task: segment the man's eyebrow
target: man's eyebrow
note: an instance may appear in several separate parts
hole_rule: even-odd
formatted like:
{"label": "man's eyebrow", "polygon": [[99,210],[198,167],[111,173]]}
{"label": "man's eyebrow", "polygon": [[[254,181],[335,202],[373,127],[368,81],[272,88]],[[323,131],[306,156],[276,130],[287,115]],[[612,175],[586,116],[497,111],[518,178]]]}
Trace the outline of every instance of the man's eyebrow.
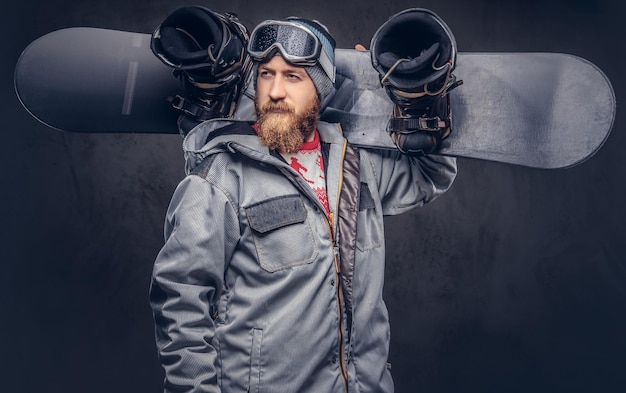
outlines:
{"label": "man's eyebrow", "polygon": [[295,67],[290,67],[284,70],[284,74],[288,74],[295,75],[300,78],[304,78],[308,77],[308,73],[305,71],[304,67],[297,67],[293,66]]}
{"label": "man's eyebrow", "polygon": [[[289,73],[302,74],[302,75],[306,74],[304,67],[294,66],[291,65],[282,70],[283,73]],[[277,69],[269,66],[266,64],[264,64],[259,66],[259,70],[264,70],[272,72],[277,72]]]}

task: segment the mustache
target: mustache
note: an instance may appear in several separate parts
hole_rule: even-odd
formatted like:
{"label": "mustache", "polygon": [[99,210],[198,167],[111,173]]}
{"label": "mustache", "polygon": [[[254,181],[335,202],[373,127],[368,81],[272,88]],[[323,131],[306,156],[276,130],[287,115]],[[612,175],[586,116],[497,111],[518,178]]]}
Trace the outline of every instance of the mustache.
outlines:
{"label": "mustache", "polygon": [[261,109],[262,112],[265,113],[276,110],[283,111],[291,114],[295,113],[295,109],[286,103],[282,102],[276,102],[278,103],[271,102],[267,102]]}

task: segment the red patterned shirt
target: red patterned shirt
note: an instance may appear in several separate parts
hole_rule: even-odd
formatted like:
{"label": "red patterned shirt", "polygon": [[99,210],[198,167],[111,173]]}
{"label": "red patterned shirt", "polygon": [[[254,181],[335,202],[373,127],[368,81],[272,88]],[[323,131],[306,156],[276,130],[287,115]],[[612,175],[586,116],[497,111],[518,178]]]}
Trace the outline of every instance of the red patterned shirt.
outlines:
{"label": "red patterned shirt", "polygon": [[286,161],[311,187],[326,210],[326,212],[329,212],[328,200],[327,196],[325,175],[324,172],[324,167],[321,150],[320,137],[316,129],[313,141],[304,143],[301,147],[299,151],[293,154],[281,154]]}

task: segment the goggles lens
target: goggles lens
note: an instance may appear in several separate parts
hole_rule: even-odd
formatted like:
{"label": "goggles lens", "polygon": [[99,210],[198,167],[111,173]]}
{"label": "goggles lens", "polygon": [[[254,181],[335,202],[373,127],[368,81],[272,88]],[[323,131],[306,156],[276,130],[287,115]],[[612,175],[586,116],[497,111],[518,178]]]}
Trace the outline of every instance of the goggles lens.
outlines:
{"label": "goggles lens", "polygon": [[279,49],[284,57],[294,62],[309,62],[318,58],[321,46],[317,38],[310,32],[297,25],[285,22],[281,23],[274,22],[272,23],[259,26],[254,30],[250,39],[250,44],[249,49],[250,55],[259,60],[264,59],[275,50]]}

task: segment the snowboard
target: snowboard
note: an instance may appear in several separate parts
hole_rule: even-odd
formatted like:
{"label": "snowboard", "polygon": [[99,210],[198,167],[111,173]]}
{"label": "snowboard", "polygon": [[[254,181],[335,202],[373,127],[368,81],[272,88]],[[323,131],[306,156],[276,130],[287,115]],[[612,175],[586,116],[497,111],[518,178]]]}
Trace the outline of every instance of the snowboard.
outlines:
{"label": "snowboard", "polygon": [[[613,125],[616,111],[615,95],[609,80],[594,64],[577,56],[558,53],[473,53],[459,52],[454,76],[464,83],[451,92],[453,132],[434,154],[485,160],[537,168],[565,168],[581,163],[593,155],[604,143]],[[15,88],[20,101],[29,113],[47,126],[64,131],[90,133],[139,133],[172,134],[179,133],[176,120],[180,113],[171,106],[168,97],[183,95],[182,85],[169,68],[157,59],[150,50],[150,34],[94,28],[76,27],[54,31],[37,39],[24,50],[17,63],[15,73]],[[336,92],[321,115],[321,120],[341,123],[344,135],[351,143],[365,148],[396,149],[386,129],[394,106],[380,85],[378,74],[371,65],[370,52],[350,49],[336,49]],[[249,83],[247,90],[240,100],[234,119],[254,120],[253,83]]]}

